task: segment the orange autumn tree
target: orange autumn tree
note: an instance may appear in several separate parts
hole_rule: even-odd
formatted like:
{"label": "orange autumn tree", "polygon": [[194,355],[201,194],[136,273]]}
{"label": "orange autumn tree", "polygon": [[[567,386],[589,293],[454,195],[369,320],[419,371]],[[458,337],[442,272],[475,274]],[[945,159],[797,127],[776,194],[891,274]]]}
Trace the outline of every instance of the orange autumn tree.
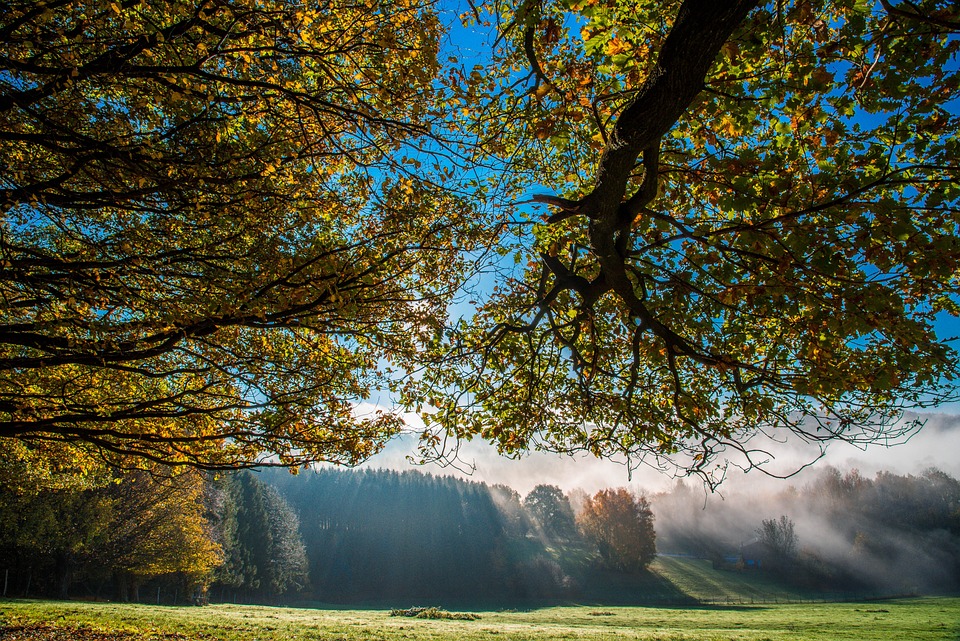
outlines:
{"label": "orange autumn tree", "polygon": [[656,535],[653,525],[653,514],[645,497],[636,497],[625,488],[602,490],[592,497],[587,497],[581,511],[577,516],[577,522],[585,539],[596,546],[603,565],[608,568],[628,572],[641,571],[654,560],[656,553]]}
{"label": "orange autumn tree", "polygon": [[202,473],[192,469],[176,471],[157,467],[149,471],[138,470],[118,475],[109,486],[95,491],[112,501],[114,513],[109,535],[98,551],[100,561],[111,569],[116,597],[123,601],[138,600],[138,586],[152,578],[178,576],[193,596],[203,600],[214,572],[224,562],[224,553],[213,532],[213,526],[205,512],[204,493],[209,480]]}
{"label": "orange autumn tree", "polygon": [[390,367],[406,366],[418,345],[441,327],[449,299],[471,266],[464,256],[485,230],[484,221],[464,198],[447,164],[425,158],[423,148],[454,153],[437,131],[442,88],[435,80],[440,26],[432,6],[415,0],[378,0],[362,3],[339,0],[218,0],[154,2],[30,1],[7,2],[0,17],[0,389],[0,441],[17,443],[10,470],[55,462],[61,470],[90,474],[93,459],[116,463],[137,459],[208,468],[246,467],[260,463],[295,465],[317,460],[355,463],[370,455],[401,426],[393,414],[354,416],[355,403],[391,385]]}

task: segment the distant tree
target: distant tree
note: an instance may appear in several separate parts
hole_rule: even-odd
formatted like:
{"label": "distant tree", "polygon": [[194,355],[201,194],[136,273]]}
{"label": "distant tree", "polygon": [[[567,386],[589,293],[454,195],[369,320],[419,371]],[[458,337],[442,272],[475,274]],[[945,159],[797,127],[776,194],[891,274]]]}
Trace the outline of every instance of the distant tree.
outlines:
{"label": "distant tree", "polygon": [[502,518],[504,527],[508,534],[514,536],[521,536],[526,534],[530,526],[530,518],[523,506],[519,492],[510,487],[499,483],[489,487],[490,495]]}
{"label": "distant tree", "polygon": [[229,477],[221,477],[212,480],[207,485],[204,497],[206,512],[211,522],[211,539],[218,544],[223,552],[223,562],[214,570],[211,583],[223,587],[237,587],[243,582],[237,560],[231,551],[236,547],[237,525],[237,506],[229,486]]}
{"label": "distant tree", "polygon": [[541,484],[536,486],[524,499],[523,505],[533,520],[545,535],[552,538],[564,539],[575,535],[577,530],[573,511],[567,498],[558,486]]}
{"label": "distant tree", "polygon": [[605,567],[627,572],[635,572],[643,569],[654,560],[656,552],[656,535],[653,525],[653,514],[645,497],[636,497],[625,488],[602,490],[592,497],[586,499],[583,510],[578,516],[578,523],[585,539],[595,544]]}
{"label": "distant tree", "polygon": [[266,496],[264,487],[253,474],[241,473],[232,477],[231,493],[236,506],[236,530],[233,549],[228,550],[228,563],[236,568],[237,586],[246,592],[259,593],[267,591],[268,581],[265,576],[269,570],[269,557],[273,542]]}
{"label": "distant tree", "polygon": [[950,476],[941,470],[934,468],[924,471],[923,478],[931,485],[931,493],[935,498],[930,508],[933,519],[934,527],[941,527],[949,531],[955,536],[960,536],[960,481]]}
{"label": "distant tree", "polygon": [[755,530],[760,542],[769,549],[776,563],[787,563],[796,559],[799,549],[799,539],[795,532],[794,522],[785,515],[781,515],[779,519],[763,519],[761,526]]}
{"label": "distant tree", "polygon": [[272,486],[265,486],[265,493],[269,510],[269,525],[272,537],[272,545],[269,556],[268,589],[275,594],[282,594],[301,591],[308,586],[308,562],[304,543],[301,534],[299,517],[286,500]]}

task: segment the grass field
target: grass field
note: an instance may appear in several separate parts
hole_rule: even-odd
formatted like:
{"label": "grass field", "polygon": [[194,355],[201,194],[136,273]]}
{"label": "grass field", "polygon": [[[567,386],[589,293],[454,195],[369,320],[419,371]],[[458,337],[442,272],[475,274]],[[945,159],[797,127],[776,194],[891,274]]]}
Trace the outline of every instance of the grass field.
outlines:
{"label": "grass field", "polygon": [[201,608],[102,603],[0,600],[0,641],[401,641],[594,640],[615,641],[842,641],[960,641],[960,598],[927,598],[835,603],[783,603],[787,601],[818,601],[830,595],[799,590],[761,574],[717,571],[705,560],[659,557],[646,574],[630,576],[611,574],[590,576],[593,605],[531,608],[520,611],[497,611],[497,605],[479,609],[454,602],[439,605],[478,612],[480,619],[471,621],[413,619],[389,616],[389,607],[429,606],[435,603],[379,603],[377,609],[343,609],[318,604],[317,608],[287,608],[231,605],[214,605]]}
{"label": "grass field", "polygon": [[[739,572],[713,569],[710,560],[659,556],[650,567],[651,574],[657,576],[673,590],[704,604],[788,602],[799,602],[813,600],[846,600],[854,595],[807,590],[765,574],[754,572]],[[858,595],[862,597],[875,595]]]}
{"label": "grass field", "polygon": [[187,640],[222,641],[393,641],[416,640],[441,641],[547,640],[560,639],[592,640],[697,641],[895,641],[960,641],[960,598],[920,598],[862,603],[794,604],[739,606],[709,606],[677,608],[567,606],[516,612],[480,612],[478,621],[427,620],[392,617],[384,610],[298,609],[255,606],[215,605],[201,608],[99,603],[32,601],[0,601],[0,639],[12,641],[183,641]]}

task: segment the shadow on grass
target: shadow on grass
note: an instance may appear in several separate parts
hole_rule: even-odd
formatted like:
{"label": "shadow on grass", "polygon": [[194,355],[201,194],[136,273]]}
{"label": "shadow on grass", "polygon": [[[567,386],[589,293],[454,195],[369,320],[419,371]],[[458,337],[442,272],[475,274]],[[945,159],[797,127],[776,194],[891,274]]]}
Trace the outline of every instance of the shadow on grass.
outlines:
{"label": "shadow on grass", "polygon": [[579,597],[581,601],[597,605],[665,605],[688,606],[699,605],[699,601],[682,590],[667,578],[655,572],[645,571],[633,574],[627,574],[596,569],[592,569],[584,574],[581,580],[580,593]]}
{"label": "shadow on grass", "polygon": [[496,598],[421,598],[401,597],[397,598],[362,600],[347,604],[341,603],[331,604],[314,601],[306,601],[290,604],[294,607],[329,609],[353,609],[378,610],[399,608],[436,606],[452,611],[492,612],[499,611],[527,612],[559,606],[618,607],[637,607],[715,610],[758,610],[760,606],[744,604],[705,604],[685,592],[667,578],[657,573],[649,571],[631,574],[593,569],[579,576],[577,585],[566,594],[545,598],[502,597]]}

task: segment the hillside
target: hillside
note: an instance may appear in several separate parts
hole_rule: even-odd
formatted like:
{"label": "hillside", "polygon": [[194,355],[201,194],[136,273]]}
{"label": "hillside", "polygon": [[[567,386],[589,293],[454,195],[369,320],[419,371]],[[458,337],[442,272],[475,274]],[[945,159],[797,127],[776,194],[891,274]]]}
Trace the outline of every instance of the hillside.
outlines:
{"label": "hillside", "polygon": [[758,604],[816,601],[840,601],[893,595],[846,592],[827,592],[802,589],[767,574],[750,571],[742,572],[714,569],[710,560],[670,556],[658,556],[647,572],[639,575],[630,575],[586,569],[580,573],[581,581],[576,594],[571,600],[582,603],[620,605]]}
{"label": "hillside", "polygon": [[665,556],[659,556],[651,567],[651,573],[683,594],[700,603],[748,603],[795,602],[813,600],[845,600],[855,598],[868,598],[876,595],[859,593],[826,592],[802,589],[765,574],[750,571],[740,572],[714,569],[710,560]]}

